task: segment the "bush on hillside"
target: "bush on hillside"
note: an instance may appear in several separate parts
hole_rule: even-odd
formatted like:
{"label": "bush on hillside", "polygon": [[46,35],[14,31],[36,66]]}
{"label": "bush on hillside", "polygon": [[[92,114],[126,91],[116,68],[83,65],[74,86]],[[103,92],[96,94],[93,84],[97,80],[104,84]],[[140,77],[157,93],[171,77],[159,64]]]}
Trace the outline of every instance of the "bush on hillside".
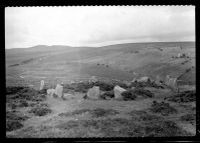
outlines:
{"label": "bush on hillside", "polygon": [[27,120],[29,117],[23,115],[23,116],[16,113],[12,111],[6,111],[6,131],[10,131],[18,129],[23,127],[23,124],[20,122]]}
{"label": "bush on hillside", "polygon": [[126,100],[124,101],[129,100],[135,100],[136,96],[137,97],[135,93],[134,94],[134,90],[128,90],[123,92],[121,93],[123,94],[121,94],[123,98],[123,100]]}
{"label": "bush on hillside", "polygon": [[196,91],[194,90],[190,91],[185,91],[181,92],[169,97],[165,98],[166,99],[169,101],[178,102],[192,102],[196,101]]}
{"label": "bush on hillside", "polygon": [[156,82],[147,81],[149,82],[133,82],[132,81],[131,86],[136,87],[148,87],[161,88],[163,89],[164,87],[155,83]]}
{"label": "bush on hillside", "polygon": [[169,116],[167,115],[177,113],[177,110],[173,107],[168,104],[170,103],[167,103],[163,102],[159,103],[155,101],[154,100],[151,106],[150,111],[154,113],[159,113],[165,116]]}
{"label": "bush on hillside", "polygon": [[134,94],[138,95],[136,96],[150,97],[150,98],[154,97],[154,94],[148,90],[141,88],[137,88],[137,87],[133,90],[134,92]]}
{"label": "bush on hillside", "polygon": [[114,91],[112,89],[111,91],[107,91],[99,96],[101,97],[99,98],[103,99],[107,99],[114,98]]}
{"label": "bush on hillside", "polygon": [[52,112],[52,111],[48,106],[47,104],[43,103],[41,104],[40,104],[30,110],[29,109],[29,113],[32,113],[37,116],[44,116]]}
{"label": "bush on hillside", "polygon": [[19,92],[21,90],[27,87],[16,86],[18,87],[6,87],[6,93],[7,95],[11,94],[15,94]]}

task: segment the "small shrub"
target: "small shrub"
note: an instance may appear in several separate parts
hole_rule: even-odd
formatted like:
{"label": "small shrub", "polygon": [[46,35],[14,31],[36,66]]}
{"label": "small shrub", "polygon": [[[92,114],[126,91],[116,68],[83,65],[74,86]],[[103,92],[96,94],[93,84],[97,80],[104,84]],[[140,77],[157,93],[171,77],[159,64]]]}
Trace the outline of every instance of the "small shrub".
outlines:
{"label": "small shrub", "polygon": [[28,119],[29,117],[22,115],[19,114],[12,111],[7,111],[6,114],[6,118],[7,120],[11,120],[24,121]]}
{"label": "small shrub", "polygon": [[34,115],[39,116],[44,116],[52,112],[52,111],[49,107],[48,109],[48,105],[46,104],[39,104],[39,105],[33,108],[28,112],[30,113],[34,113]]}
{"label": "small shrub", "polygon": [[15,94],[19,92],[20,91],[26,87],[16,86],[17,87],[13,86],[15,87],[6,87],[6,93],[7,95],[11,94]]}
{"label": "small shrub", "polygon": [[133,90],[129,90],[122,92],[121,96],[122,95],[123,96],[123,100],[126,100],[124,101],[129,100],[135,100],[136,96],[137,97],[134,92]]}
{"label": "small shrub", "polygon": [[169,101],[178,102],[192,102],[196,101],[196,91],[192,90],[194,91],[186,91],[179,93],[176,94],[172,96],[165,98],[166,99]]}
{"label": "small shrub", "polygon": [[23,100],[19,102],[21,103],[17,106],[20,107],[28,107],[29,105],[26,100]]}
{"label": "small shrub", "polygon": [[6,131],[12,131],[23,127],[23,124],[16,120],[6,120]]}
{"label": "small shrub", "polygon": [[37,92],[40,94],[46,94],[47,93],[47,89],[45,88]]}
{"label": "small shrub", "polygon": [[82,114],[86,112],[90,112],[92,110],[88,109],[82,109],[80,110],[76,110],[72,112],[62,113],[59,114],[59,116],[63,117],[64,116],[65,117],[78,115]]}
{"label": "small shrub", "polygon": [[155,101],[154,101],[152,105],[151,106],[150,111],[156,113],[160,113],[165,116],[169,116],[167,115],[177,113],[177,110],[169,105],[169,103],[165,103],[163,102],[159,103]]}
{"label": "small shrub", "polygon": [[113,84],[108,82],[99,81],[95,83],[94,82],[94,86],[99,86],[100,88],[100,90],[105,91],[109,91],[113,89],[114,87],[114,85]]}
{"label": "small shrub", "polygon": [[178,126],[175,122],[168,120],[163,120],[165,121],[154,122],[150,122],[146,124],[145,128],[145,132],[146,136],[157,137],[161,137],[165,136],[166,137],[179,136],[183,135],[182,136],[190,135],[190,134],[184,131],[179,127]]}
{"label": "small shrub", "polygon": [[114,98],[114,91],[112,89],[111,91],[107,91],[104,93],[100,95],[100,97],[101,99],[105,99]]}
{"label": "small shrub", "polygon": [[196,120],[196,114],[189,113],[189,114],[184,115],[180,117],[180,120],[182,121],[191,122],[189,123],[194,124]]}
{"label": "small shrub", "polygon": [[139,96],[150,97],[150,98],[154,97],[154,94],[148,90],[146,90],[142,88],[135,88],[133,91],[135,95]]}
{"label": "small shrub", "polygon": [[15,113],[17,112],[10,111],[6,111],[6,131],[10,131],[18,129],[24,126],[23,125],[21,122],[26,120],[30,117],[22,115]]}
{"label": "small shrub", "polygon": [[96,118],[101,117],[105,117],[105,116],[118,114],[120,112],[115,111],[117,110],[109,109],[97,108],[95,109],[90,111],[90,114],[93,115],[91,116]]}

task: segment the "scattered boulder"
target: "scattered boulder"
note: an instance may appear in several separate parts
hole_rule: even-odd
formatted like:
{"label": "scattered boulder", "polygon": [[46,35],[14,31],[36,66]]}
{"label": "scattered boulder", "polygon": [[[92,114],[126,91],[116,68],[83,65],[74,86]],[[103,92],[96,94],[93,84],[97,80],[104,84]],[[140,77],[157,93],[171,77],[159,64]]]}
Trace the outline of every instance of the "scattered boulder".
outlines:
{"label": "scattered boulder", "polygon": [[150,82],[151,81],[149,77],[145,76],[146,77],[142,77],[137,80],[139,82]]}
{"label": "scattered boulder", "polygon": [[99,86],[94,86],[88,90],[87,94],[87,98],[94,99],[99,99],[100,97],[100,90]]}
{"label": "scattered boulder", "polygon": [[125,92],[127,90],[117,85],[114,87],[114,93],[115,99],[122,99],[123,97],[122,96],[122,92]]}
{"label": "scattered boulder", "polygon": [[44,88],[44,83],[45,85],[44,80],[41,80],[40,85],[40,90],[43,90]]}
{"label": "scattered boulder", "polygon": [[55,89],[55,94],[59,97],[61,98],[63,95],[63,86],[59,84],[58,83]]}
{"label": "scattered boulder", "polygon": [[55,94],[55,89],[47,89],[47,95],[50,95],[48,96],[53,97],[53,94]]}

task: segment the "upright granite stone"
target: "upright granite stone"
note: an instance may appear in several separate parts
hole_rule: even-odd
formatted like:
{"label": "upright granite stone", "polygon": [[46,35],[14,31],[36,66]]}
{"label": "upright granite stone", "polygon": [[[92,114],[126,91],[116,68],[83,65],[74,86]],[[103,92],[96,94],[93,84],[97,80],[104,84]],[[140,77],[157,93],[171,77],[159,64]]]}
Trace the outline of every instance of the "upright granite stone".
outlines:
{"label": "upright granite stone", "polygon": [[98,86],[94,86],[88,90],[87,94],[87,98],[94,99],[99,99],[100,95],[100,87]]}
{"label": "upright granite stone", "polygon": [[44,88],[44,84],[45,86],[44,80],[41,80],[40,85],[40,90],[43,90]]}
{"label": "upright granite stone", "polygon": [[55,93],[58,97],[62,98],[60,97],[63,97],[63,86],[59,84],[58,83],[55,89]]}
{"label": "upright granite stone", "polygon": [[122,99],[123,98],[121,94],[123,94],[121,93],[127,90],[117,85],[114,87],[114,93],[115,99]]}

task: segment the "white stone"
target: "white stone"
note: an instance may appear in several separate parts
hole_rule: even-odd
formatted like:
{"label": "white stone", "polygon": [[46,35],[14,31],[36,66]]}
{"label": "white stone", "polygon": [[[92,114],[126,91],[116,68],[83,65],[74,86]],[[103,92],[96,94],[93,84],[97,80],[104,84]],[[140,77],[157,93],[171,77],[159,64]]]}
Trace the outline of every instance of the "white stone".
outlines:
{"label": "white stone", "polygon": [[50,95],[48,96],[53,97],[53,94],[55,94],[55,89],[47,89],[47,95]]}
{"label": "white stone", "polygon": [[127,90],[125,90],[125,89],[117,85],[114,87],[114,93],[115,99],[122,99],[121,93]]}
{"label": "white stone", "polygon": [[44,80],[41,80],[40,85],[40,90],[43,90],[44,88]]}
{"label": "white stone", "polygon": [[99,86],[93,86],[93,87],[89,89],[87,93],[87,97],[93,99],[99,99],[100,94],[100,90]]}
{"label": "white stone", "polygon": [[171,76],[167,75],[166,80],[165,82],[167,86],[171,87],[173,89],[177,90],[178,88],[177,82],[177,78],[172,78]]}
{"label": "white stone", "polygon": [[55,89],[55,94],[59,97],[61,98],[63,95],[63,86],[59,84],[58,83]]}
{"label": "white stone", "polygon": [[145,77],[141,77],[141,78],[137,80],[140,82],[145,82],[150,81],[150,78],[146,76]]}

